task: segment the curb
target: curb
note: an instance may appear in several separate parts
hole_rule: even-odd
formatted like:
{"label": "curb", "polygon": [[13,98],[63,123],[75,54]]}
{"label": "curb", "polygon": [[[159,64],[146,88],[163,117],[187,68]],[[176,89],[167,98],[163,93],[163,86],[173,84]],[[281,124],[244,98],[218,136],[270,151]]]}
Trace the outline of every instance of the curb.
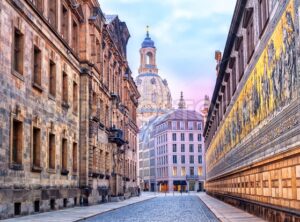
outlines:
{"label": "curb", "polygon": [[113,208],[104,212],[98,213],[94,215],[85,217],[84,218],[73,221],[74,222],[79,222],[84,221],[90,218],[106,213],[114,211],[125,207],[134,205],[140,203],[141,203],[158,197],[150,197],[150,198],[143,200],[142,200],[138,202],[132,203],[125,206],[122,206],[117,208]]}
{"label": "curb", "polygon": [[205,201],[203,201],[199,195],[196,195],[204,204],[215,216],[220,222],[223,222],[223,220],[221,220],[221,218],[217,215],[213,212],[215,211],[211,211],[213,210],[207,205]]}

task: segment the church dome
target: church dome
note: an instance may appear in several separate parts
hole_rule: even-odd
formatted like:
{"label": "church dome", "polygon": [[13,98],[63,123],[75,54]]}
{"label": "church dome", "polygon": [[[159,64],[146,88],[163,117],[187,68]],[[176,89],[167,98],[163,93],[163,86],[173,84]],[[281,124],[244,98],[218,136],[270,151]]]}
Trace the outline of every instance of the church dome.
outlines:
{"label": "church dome", "polygon": [[142,44],[142,48],[155,48],[154,41],[150,38],[148,32],[147,35]]}
{"label": "church dome", "polygon": [[172,100],[170,91],[166,80],[163,80],[159,75],[152,73],[145,73],[143,74],[139,74],[136,79],[136,83],[141,96],[139,100],[139,105],[138,112],[141,113],[164,113],[172,107]]}

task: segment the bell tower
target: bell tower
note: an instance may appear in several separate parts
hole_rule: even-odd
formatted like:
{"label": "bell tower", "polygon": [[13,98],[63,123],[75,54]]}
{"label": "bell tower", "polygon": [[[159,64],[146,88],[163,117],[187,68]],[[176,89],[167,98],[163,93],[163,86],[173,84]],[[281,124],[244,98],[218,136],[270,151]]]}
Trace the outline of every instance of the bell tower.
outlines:
{"label": "bell tower", "polygon": [[147,26],[146,36],[142,44],[142,46],[140,50],[140,61],[139,74],[148,74],[146,73],[157,74],[158,76],[158,71],[156,63],[156,48],[154,42],[150,37],[149,30],[149,26]]}

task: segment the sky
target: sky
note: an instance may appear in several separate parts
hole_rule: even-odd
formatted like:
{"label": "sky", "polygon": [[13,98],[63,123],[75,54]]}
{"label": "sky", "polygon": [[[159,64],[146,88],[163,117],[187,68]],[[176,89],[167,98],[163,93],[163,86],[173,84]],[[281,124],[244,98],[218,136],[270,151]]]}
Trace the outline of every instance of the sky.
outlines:
{"label": "sky", "polygon": [[197,110],[202,103],[205,95],[212,96],[216,77],[214,53],[217,50],[223,51],[224,49],[232,17],[236,2],[236,0],[99,0],[102,9],[105,14],[118,14],[121,21],[125,21],[127,25],[131,35],[128,45],[128,61],[135,78],[138,74],[138,70],[140,58],[139,51],[146,34],[146,26],[150,25],[150,37],[155,41],[155,45],[157,49],[157,65],[159,69],[159,74],[163,79],[167,79],[175,107],[178,101],[182,90],[188,107]]}

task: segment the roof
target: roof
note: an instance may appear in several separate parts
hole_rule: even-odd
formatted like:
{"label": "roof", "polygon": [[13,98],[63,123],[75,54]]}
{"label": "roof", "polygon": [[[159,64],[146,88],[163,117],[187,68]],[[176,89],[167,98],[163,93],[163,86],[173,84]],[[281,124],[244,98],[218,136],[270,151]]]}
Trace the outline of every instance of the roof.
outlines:
{"label": "roof", "polygon": [[162,117],[158,123],[155,125],[158,125],[168,120],[184,120],[197,121],[201,121],[203,120],[203,116],[199,113],[195,111],[189,110],[180,109],[176,109],[162,116]]}
{"label": "roof", "polygon": [[118,17],[117,15],[105,15],[106,22],[107,24],[111,23],[114,19]]}
{"label": "roof", "polygon": [[217,103],[217,101],[219,93],[226,71],[227,65],[229,61],[231,53],[233,47],[237,36],[236,35],[237,32],[241,21],[243,16],[243,12],[246,6],[247,2],[247,0],[237,0],[237,2],[231,24],[226,43],[222,60],[220,64],[220,67],[214,90],[213,95],[210,106],[206,123],[204,130],[204,136],[206,136],[211,119],[215,106]]}

